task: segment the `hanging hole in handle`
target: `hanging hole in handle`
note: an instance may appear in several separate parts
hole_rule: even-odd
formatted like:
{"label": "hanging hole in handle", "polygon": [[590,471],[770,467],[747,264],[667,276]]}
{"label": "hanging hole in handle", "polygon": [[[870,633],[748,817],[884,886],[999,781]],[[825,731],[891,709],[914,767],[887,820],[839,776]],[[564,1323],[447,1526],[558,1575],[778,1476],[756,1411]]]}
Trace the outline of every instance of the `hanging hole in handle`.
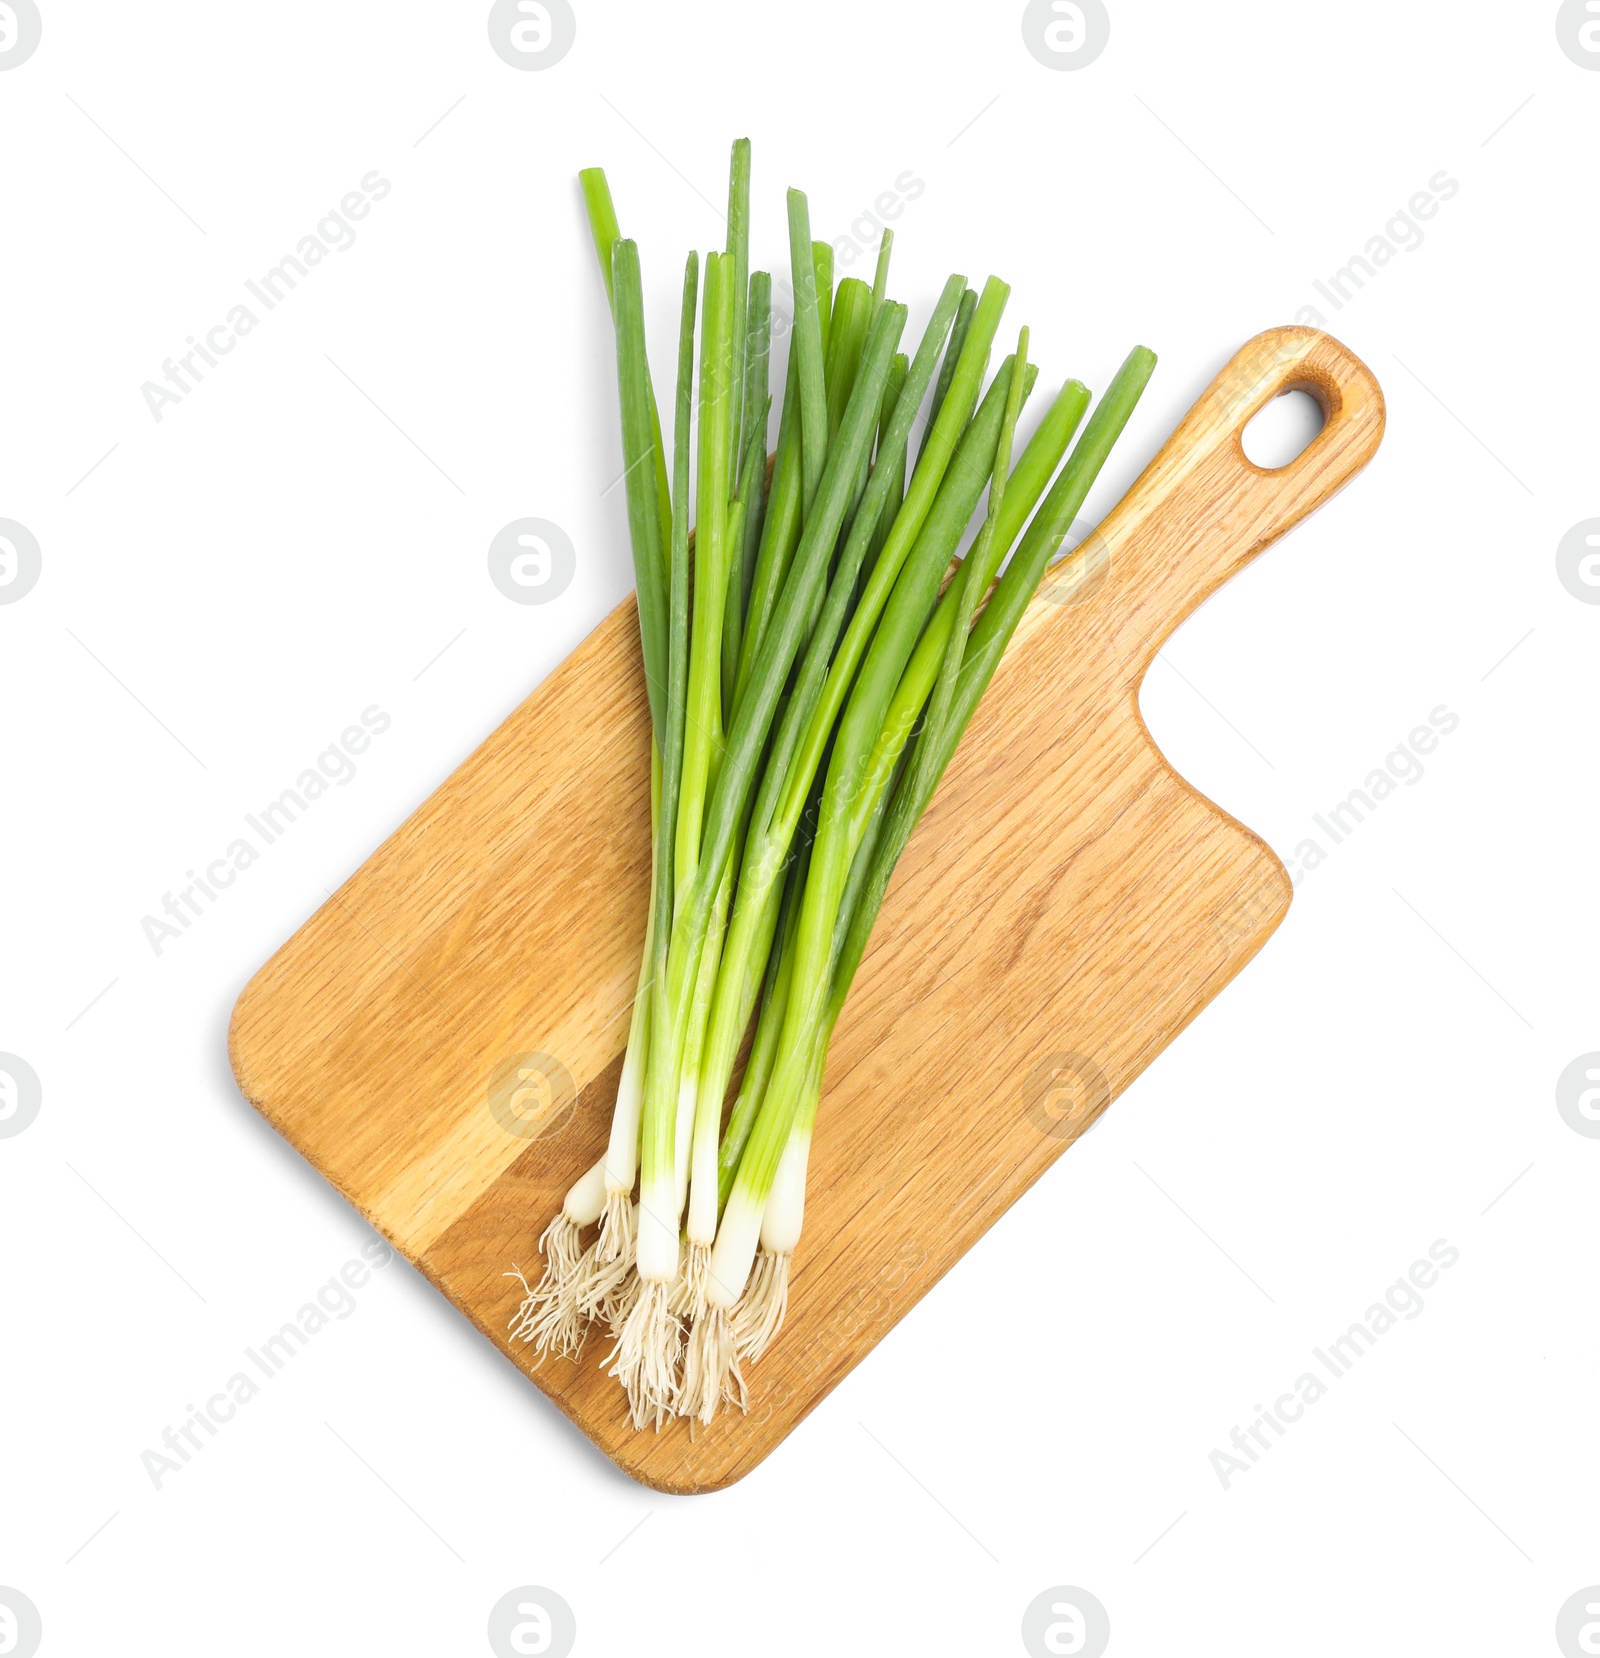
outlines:
{"label": "hanging hole in handle", "polygon": [[1245,456],[1253,465],[1268,471],[1280,470],[1299,458],[1323,429],[1327,415],[1322,403],[1306,389],[1296,388],[1286,390],[1266,404],[1248,424],[1240,437]]}

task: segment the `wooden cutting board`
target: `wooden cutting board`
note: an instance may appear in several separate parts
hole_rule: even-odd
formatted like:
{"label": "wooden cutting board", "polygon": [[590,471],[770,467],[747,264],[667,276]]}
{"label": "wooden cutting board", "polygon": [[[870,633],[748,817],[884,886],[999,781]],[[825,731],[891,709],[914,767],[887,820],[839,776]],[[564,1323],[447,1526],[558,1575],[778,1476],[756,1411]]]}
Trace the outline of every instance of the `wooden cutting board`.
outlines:
{"label": "wooden cutting board", "polygon": [[[349,1201],[632,1477],[667,1492],[722,1488],[757,1465],[1254,955],[1284,916],[1292,889],[1266,844],[1177,777],[1153,744],[1137,709],[1138,686],[1160,643],[1217,587],[1351,479],[1381,442],[1385,405],[1372,373],[1337,341],[1311,329],[1277,329],[1252,339],[1221,372],[1101,530],[1055,573],[1027,615],[895,879],[833,1044],[812,1154],[807,1218],[785,1330],[750,1375],[750,1410],[696,1430],[632,1431],[598,1331],[580,1360],[543,1363],[505,1338],[521,1290],[508,1268],[537,1269],[536,1241],[570,1182],[600,1156],[607,1135],[644,929],[648,873],[648,715],[631,600],[609,616],[252,979],[234,1010],[229,1047],[240,1090]],[[1323,431],[1294,463],[1268,473],[1245,459],[1239,434],[1271,397],[1295,387],[1312,392],[1327,413]]]}

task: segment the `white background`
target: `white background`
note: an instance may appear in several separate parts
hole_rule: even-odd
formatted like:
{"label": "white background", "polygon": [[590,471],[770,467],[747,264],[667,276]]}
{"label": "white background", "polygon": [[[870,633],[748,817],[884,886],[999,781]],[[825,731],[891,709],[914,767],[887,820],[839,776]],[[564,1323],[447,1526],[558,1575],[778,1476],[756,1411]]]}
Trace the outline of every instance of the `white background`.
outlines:
{"label": "white background", "polygon": [[[42,1078],[39,1119],[0,1145],[0,1578],[37,1604],[47,1654],[480,1653],[490,1605],[519,1584],[550,1585],[575,1609],[579,1653],[1020,1652],[1023,1608],[1052,1585],[1082,1585],[1109,1610],[1112,1654],[1545,1654],[1567,1597],[1600,1579],[1593,1502],[1597,1144],[1559,1116],[1556,1077],[1600,1041],[1593,970],[1596,638],[1600,615],[1556,580],[1559,538],[1597,513],[1592,176],[1600,82],[1559,50],[1552,0],[1419,6],[1115,0],[1104,56],[1063,74],[1027,54],[1018,3],[790,6],[578,0],[578,43],[559,66],[519,73],[491,52],[480,4],[121,5],[45,0],[43,45],[0,83],[0,508],[43,547],[38,587],[1,611],[0,1043]],[[1438,706],[1460,726],[1302,885],[1286,925],[1252,966],[756,1473],[722,1495],[671,1500],[630,1484],[401,1262],[158,1490],[140,1457],[362,1248],[367,1229],[237,1096],[224,1054],[227,1013],[250,972],[597,622],[630,585],[607,324],[574,174],[601,162],[643,251],[661,384],[684,249],[720,245],[728,141],[755,141],[756,259],[783,269],[782,187],[806,186],[818,235],[835,236],[908,169],[927,187],[898,220],[894,291],[924,317],[949,270],[1006,275],[1046,376],[1102,385],[1135,340],[1163,363],[1091,510],[1099,516],[1240,342],[1314,304],[1384,383],[1390,431],[1369,472],[1184,626],[1148,676],[1142,706],[1172,762],[1286,857]],[[393,189],[334,254],[158,424],[139,390],[375,168]],[[140,924],[374,703],[393,727],[204,917],[156,956]],[[1257,1465],[1223,1485],[1210,1458],[1441,1238],[1460,1261]],[[578,548],[577,578],[557,603],[515,606],[486,577],[489,538],[524,514],[561,524]],[[1337,315],[1315,292],[1441,169],[1460,191]]]}

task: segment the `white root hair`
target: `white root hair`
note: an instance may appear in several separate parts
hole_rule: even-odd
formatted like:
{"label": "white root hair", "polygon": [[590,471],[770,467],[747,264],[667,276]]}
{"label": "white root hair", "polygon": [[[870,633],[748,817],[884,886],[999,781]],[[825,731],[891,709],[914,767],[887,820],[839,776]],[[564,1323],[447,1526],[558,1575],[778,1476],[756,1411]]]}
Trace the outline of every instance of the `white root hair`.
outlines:
{"label": "white root hair", "polygon": [[743,1411],[747,1409],[747,1389],[740,1366],[732,1315],[724,1308],[705,1305],[695,1318],[686,1345],[683,1376],[676,1407],[678,1414],[709,1426],[723,1401]]}
{"label": "white root hair", "polygon": [[636,1280],[641,1288],[622,1325],[611,1352],[601,1365],[626,1388],[633,1424],[636,1430],[653,1423],[658,1430],[672,1415],[678,1386],[678,1368],[683,1346],[683,1324],[671,1308],[673,1285],[660,1281]]}
{"label": "white root hair", "polygon": [[511,1271],[502,1275],[517,1278],[524,1292],[523,1299],[509,1322],[510,1339],[526,1341],[530,1340],[545,1302],[542,1279],[539,1288],[532,1287],[514,1262]]}
{"label": "white root hair", "polygon": [[710,1244],[690,1243],[685,1253],[683,1267],[674,1287],[672,1310],[682,1318],[697,1319],[706,1308],[711,1249]]}
{"label": "white root hair", "polygon": [[759,1253],[754,1273],[732,1314],[732,1333],[738,1356],[747,1362],[753,1362],[762,1356],[782,1328],[788,1303],[791,1255],[763,1247]]}
{"label": "white root hair", "polygon": [[[601,1320],[617,1337],[639,1293],[639,1282],[636,1270],[637,1240],[637,1206],[626,1202],[625,1194],[621,1217],[612,1228],[611,1255],[604,1254],[607,1244],[605,1231],[586,1255],[576,1292],[578,1309],[586,1320]],[[607,1219],[612,1215],[608,1204]]]}
{"label": "white root hair", "polygon": [[632,1202],[628,1191],[607,1191],[596,1248],[596,1261],[602,1265],[608,1265],[625,1256],[631,1258],[636,1246],[637,1227],[636,1218],[636,1207]]}
{"label": "white root hair", "polygon": [[576,1293],[584,1272],[586,1252],[581,1243],[581,1226],[561,1210],[538,1241],[546,1268],[536,1287],[531,1287],[516,1265],[506,1276],[515,1276],[523,1286],[524,1298],[510,1321],[510,1339],[534,1343],[541,1356],[553,1351],[575,1357],[582,1345],[587,1320],[577,1315]]}

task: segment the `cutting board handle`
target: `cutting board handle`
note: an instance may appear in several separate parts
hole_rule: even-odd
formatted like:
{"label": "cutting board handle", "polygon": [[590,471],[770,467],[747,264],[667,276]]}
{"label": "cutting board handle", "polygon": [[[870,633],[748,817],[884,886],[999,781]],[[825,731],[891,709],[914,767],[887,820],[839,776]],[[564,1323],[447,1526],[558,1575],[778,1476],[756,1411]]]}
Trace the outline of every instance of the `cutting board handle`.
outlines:
{"label": "cutting board handle", "polygon": [[[1371,371],[1336,338],[1315,329],[1285,326],[1252,338],[1223,368],[1099,531],[1073,553],[1077,584],[1125,666],[1128,684],[1135,690],[1161,644],[1199,604],[1259,553],[1329,499],[1365,466],[1381,442],[1385,423],[1384,395]],[[1241,435],[1255,416],[1274,396],[1304,389],[1322,406],[1325,425],[1298,457],[1276,470],[1257,467],[1244,453]],[[1043,596],[1074,591],[1053,575]]]}

